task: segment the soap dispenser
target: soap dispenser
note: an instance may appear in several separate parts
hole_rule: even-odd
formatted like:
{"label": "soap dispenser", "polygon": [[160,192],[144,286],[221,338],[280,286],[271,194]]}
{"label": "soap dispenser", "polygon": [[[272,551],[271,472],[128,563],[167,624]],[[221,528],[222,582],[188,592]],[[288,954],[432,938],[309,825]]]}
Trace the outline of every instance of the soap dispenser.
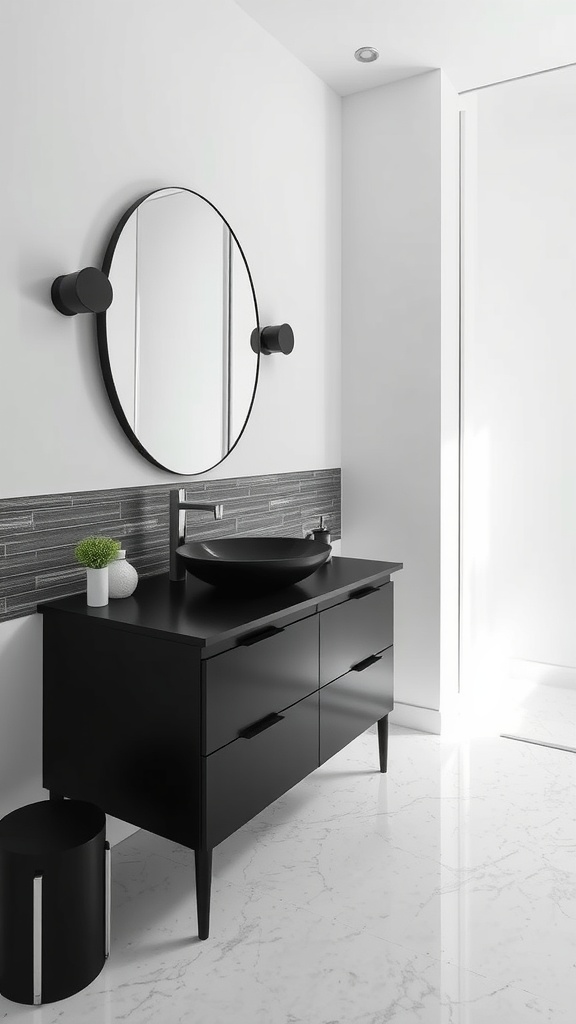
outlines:
{"label": "soap dispenser", "polygon": [[[314,540],[319,540],[331,546],[331,535],[329,530],[325,523],[325,518],[322,514],[320,517],[320,525],[307,534],[307,539]],[[332,555],[330,551],[327,561],[331,561]]]}

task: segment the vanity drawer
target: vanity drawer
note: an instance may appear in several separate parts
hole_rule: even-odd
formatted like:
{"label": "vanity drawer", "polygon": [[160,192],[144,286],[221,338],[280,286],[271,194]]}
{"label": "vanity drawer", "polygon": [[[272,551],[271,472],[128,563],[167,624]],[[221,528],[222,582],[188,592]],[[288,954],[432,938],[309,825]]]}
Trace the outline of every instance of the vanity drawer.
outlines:
{"label": "vanity drawer", "polygon": [[241,638],[238,647],[203,662],[205,729],[203,753],[210,754],[238,737],[240,731],[272,712],[279,712],[318,689],[318,615],[313,615],[283,628],[269,627]]}
{"label": "vanity drawer", "polygon": [[284,711],[275,721],[268,723],[264,719],[260,724],[261,730],[248,738],[241,738],[205,758],[206,811],[205,844],[209,849],[218,844],[318,767],[318,691]]}
{"label": "vanity drawer", "polygon": [[390,581],[378,589],[367,587],[353,592],[348,600],[320,613],[320,686],[348,673],[351,667],[375,652],[382,650],[393,644],[393,585]]}
{"label": "vanity drawer", "polygon": [[378,659],[370,663],[370,657],[359,664],[355,669],[320,689],[320,764],[326,761],[369,727],[393,709],[393,646],[373,657]]}

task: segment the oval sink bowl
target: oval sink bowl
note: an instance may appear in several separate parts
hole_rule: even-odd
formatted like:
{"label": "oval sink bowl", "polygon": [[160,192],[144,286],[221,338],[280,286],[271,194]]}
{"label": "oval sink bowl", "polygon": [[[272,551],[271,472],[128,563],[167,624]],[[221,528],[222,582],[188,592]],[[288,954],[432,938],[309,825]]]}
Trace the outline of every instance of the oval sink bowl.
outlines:
{"label": "oval sink bowl", "polygon": [[293,585],[315,572],[327,559],[330,553],[330,546],[322,541],[293,538],[260,537],[248,538],[238,537],[185,543],[176,549],[187,571],[202,581],[223,589],[265,592]]}

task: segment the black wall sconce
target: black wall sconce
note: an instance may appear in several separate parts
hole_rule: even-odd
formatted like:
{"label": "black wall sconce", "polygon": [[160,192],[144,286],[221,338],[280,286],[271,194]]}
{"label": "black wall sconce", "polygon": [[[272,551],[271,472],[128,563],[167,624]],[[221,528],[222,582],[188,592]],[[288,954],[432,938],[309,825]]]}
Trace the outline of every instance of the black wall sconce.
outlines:
{"label": "black wall sconce", "polygon": [[269,326],[260,330],[256,328],[252,331],[251,338],[251,346],[254,352],[260,352],[264,354],[282,353],[287,355],[292,352],[294,345],[294,334],[292,329],[288,323],[275,326]]}
{"label": "black wall sconce", "polygon": [[52,302],[60,313],[67,316],[71,316],[81,313],[101,313],[106,311],[112,303],[113,291],[108,277],[100,270],[94,267],[87,267],[77,272],[57,277],[52,284],[51,293]]}

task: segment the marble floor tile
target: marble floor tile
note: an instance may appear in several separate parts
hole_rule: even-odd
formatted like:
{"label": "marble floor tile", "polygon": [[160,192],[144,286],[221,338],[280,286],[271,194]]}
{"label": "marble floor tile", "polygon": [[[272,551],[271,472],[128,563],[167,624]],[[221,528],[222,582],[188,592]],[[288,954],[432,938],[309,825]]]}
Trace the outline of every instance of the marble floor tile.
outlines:
{"label": "marble floor tile", "polygon": [[193,852],[143,831],[113,848],[112,954],[99,978],[71,999],[33,1009],[0,998],[0,1019],[27,1024],[112,1024],[116,1022],[184,1024],[402,1024],[538,1024],[574,1024],[574,985],[576,966],[576,755],[492,737],[452,740],[396,728],[391,730],[388,775],[378,773],[376,736],[371,730],[215,849],[210,939],[197,940]]}
{"label": "marble floor tile", "polygon": [[507,701],[500,711],[499,732],[511,734],[539,742],[563,745],[576,749],[576,670],[569,668],[532,662],[512,661],[506,681]]}
{"label": "marble floor tile", "polygon": [[[496,986],[481,976],[378,938],[361,927],[353,928],[334,919],[294,907],[282,899],[241,886],[220,883],[213,915],[213,937],[202,943],[191,936],[196,920],[188,866],[148,853],[143,846],[142,854],[151,864],[139,871],[139,881],[129,898],[122,886],[115,886],[115,929],[111,959],[99,977],[84,991],[66,1000],[37,1009],[18,1007],[3,1001],[0,1009],[23,1024],[110,1024],[114,1021],[178,1024],[196,1020],[211,1024],[229,1020],[275,1024],[369,1024],[486,1024],[495,1020],[532,1024],[545,1019],[565,1024],[572,1019],[560,1005],[548,1004],[508,985]],[[147,879],[151,885],[143,890],[139,887]]]}

